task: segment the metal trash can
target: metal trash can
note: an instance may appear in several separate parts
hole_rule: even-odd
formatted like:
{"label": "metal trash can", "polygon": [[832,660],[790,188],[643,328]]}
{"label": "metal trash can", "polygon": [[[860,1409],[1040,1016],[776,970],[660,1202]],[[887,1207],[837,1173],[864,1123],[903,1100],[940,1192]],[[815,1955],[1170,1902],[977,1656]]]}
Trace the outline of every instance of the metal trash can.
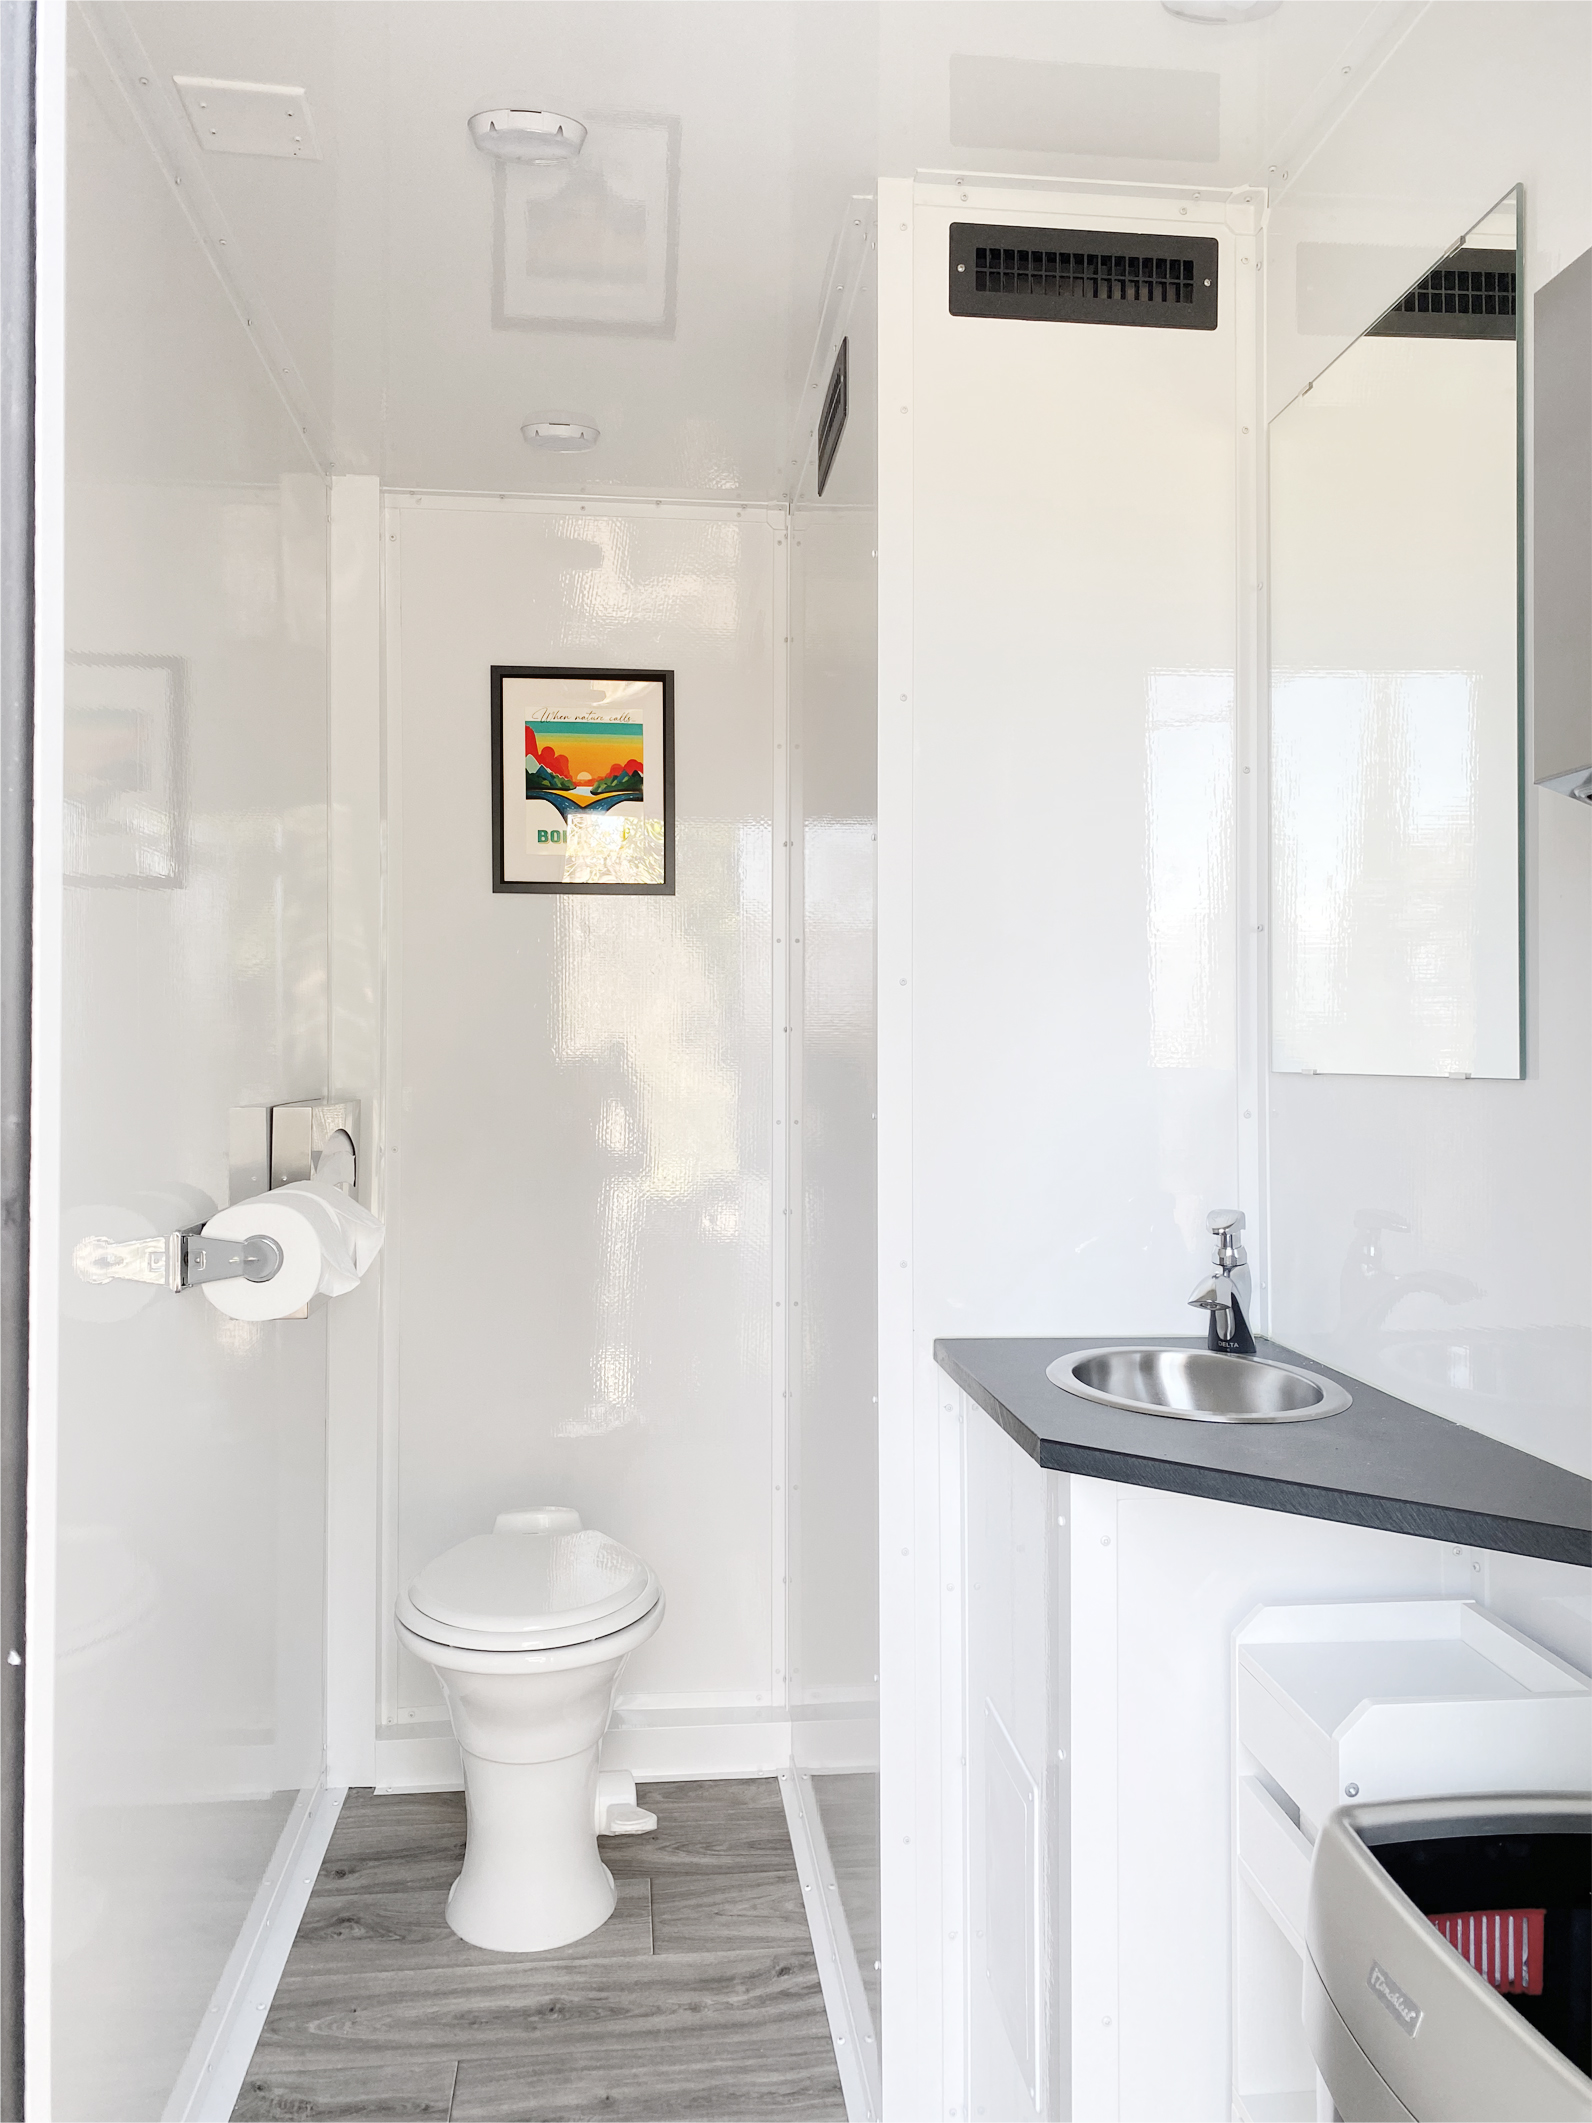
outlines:
{"label": "metal trash can", "polygon": [[1332,1815],[1317,1838],[1310,1877],[1303,1998],[1305,2027],[1318,2070],[1344,2123],[1592,2123],[1592,1797],[1529,1796],[1420,1801],[1345,1807]]}

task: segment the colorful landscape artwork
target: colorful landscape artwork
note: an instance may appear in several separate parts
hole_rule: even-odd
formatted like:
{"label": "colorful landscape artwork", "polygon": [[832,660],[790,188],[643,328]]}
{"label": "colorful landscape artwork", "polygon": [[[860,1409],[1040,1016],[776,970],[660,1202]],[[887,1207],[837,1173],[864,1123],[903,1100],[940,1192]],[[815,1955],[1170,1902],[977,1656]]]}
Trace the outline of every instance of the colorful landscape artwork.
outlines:
{"label": "colorful landscape artwork", "polygon": [[674,886],[673,673],[497,665],[492,667],[493,887],[508,892],[673,892]]}
{"label": "colorful landscape artwork", "polygon": [[524,724],[526,796],[548,803],[566,819],[574,812],[605,811],[623,803],[644,801],[644,725],[633,721],[573,721],[540,719]]}

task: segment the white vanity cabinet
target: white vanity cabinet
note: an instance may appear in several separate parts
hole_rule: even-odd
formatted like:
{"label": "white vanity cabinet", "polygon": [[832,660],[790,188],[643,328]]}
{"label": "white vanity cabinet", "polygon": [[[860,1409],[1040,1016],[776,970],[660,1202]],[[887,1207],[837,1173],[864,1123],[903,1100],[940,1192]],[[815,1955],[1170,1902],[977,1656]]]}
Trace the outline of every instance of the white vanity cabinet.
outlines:
{"label": "white vanity cabinet", "polygon": [[966,1677],[962,1706],[967,1879],[967,2062],[971,2116],[1012,2123],[1063,2113],[1070,2096],[1066,2034],[1069,1986],[1068,1891],[1068,1647],[1065,1641],[1068,1479],[1044,1471],[971,1401],[964,1398],[963,1610]]}

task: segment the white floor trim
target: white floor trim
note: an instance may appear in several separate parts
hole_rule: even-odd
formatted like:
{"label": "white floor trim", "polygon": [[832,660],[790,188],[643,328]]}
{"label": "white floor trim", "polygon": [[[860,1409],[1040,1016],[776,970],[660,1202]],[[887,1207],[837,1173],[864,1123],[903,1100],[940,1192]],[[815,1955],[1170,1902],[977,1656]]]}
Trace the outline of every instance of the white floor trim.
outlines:
{"label": "white floor trim", "polygon": [[[790,1765],[793,1749],[792,1720],[784,1710],[720,1705],[683,1709],[619,1705],[602,1743],[601,1768],[628,1772],[642,1782],[774,1776]],[[379,1726],[375,1746],[375,1788],[378,1793],[462,1789],[463,1778],[458,1749],[448,1722],[441,1720]],[[863,1742],[841,1748],[847,1767]]]}
{"label": "white floor trim", "polygon": [[320,1784],[299,1794],[166,2107],[162,2123],[228,2123],[346,1793],[344,1788]]}
{"label": "white floor trim", "polygon": [[780,1772],[780,1789],[797,1866],[849,2123],[877,2123],[881,2110],[882,2079],[876,2033],[838,1889],[810,1775],[791,1767]]}
{"label": "white floor trim", "polygon": [[801,1770],[828,1773],[877,1773],[879,1768],[879,1717],[876,1697],[852,1701],[839,1700],[795,1706],[790,1711],[794,1764]]}

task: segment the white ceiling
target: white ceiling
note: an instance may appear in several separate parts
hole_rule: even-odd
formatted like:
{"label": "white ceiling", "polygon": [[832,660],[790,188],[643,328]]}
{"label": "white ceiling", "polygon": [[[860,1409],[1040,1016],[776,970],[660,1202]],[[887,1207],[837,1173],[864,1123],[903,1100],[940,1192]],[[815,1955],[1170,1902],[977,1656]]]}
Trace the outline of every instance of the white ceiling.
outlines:
{"label": "white ceiling", "polygon": [[[256,0],[137,0],[89,10],[142,45],[168,127],[187,127],[170,80],[176,74],[292,85],[306,89],[322,160],[209,153],[197,157],[227,228],[236,267],[289,350],[334,467],[378,472],[389,485],[488,491],[589,491],[764,503],[788,491],[791,429],[818,326],[829,253],[853,195],[872,192],[878,171],[982,170],[1226,189],[1271,183],[1320,136],[1418,8],[1395,0],[1291,0],[1264,22],[1219,29],[1175,19],[1154,0],[885,0]],[[507,103],[559,109],[593,124],[581,170],[592,220],[567,225],[616,246],[604,302],[661,316],[636,279],[640,222],[633,207],[604,219],[601,173],[626,152],[652,153],[674,129],[678,154],[673,311],[663,330],[550,328],[512,312],[568,298],[551,280],[525,295],[514,276],[538,265],[538,228],[515,193],[496,241],[495,168],[470,143],[469,113]],[[951,139],[953,62],[961,56],[1211,77],[1188,90],[1218,120],[1196,159],[1168,160],[1145,125],[1151,94],[1178,96],[1178,83],[1113,73],[1045,76],[1098,112],[1087,156],[1010,143],[974,149]],[[526,418],[549,412],[591,419],[604,431],[595,452],[561,457],[531,450],[518,434]],[[650,203],[644,250],[657,270],[667,215]]]}

